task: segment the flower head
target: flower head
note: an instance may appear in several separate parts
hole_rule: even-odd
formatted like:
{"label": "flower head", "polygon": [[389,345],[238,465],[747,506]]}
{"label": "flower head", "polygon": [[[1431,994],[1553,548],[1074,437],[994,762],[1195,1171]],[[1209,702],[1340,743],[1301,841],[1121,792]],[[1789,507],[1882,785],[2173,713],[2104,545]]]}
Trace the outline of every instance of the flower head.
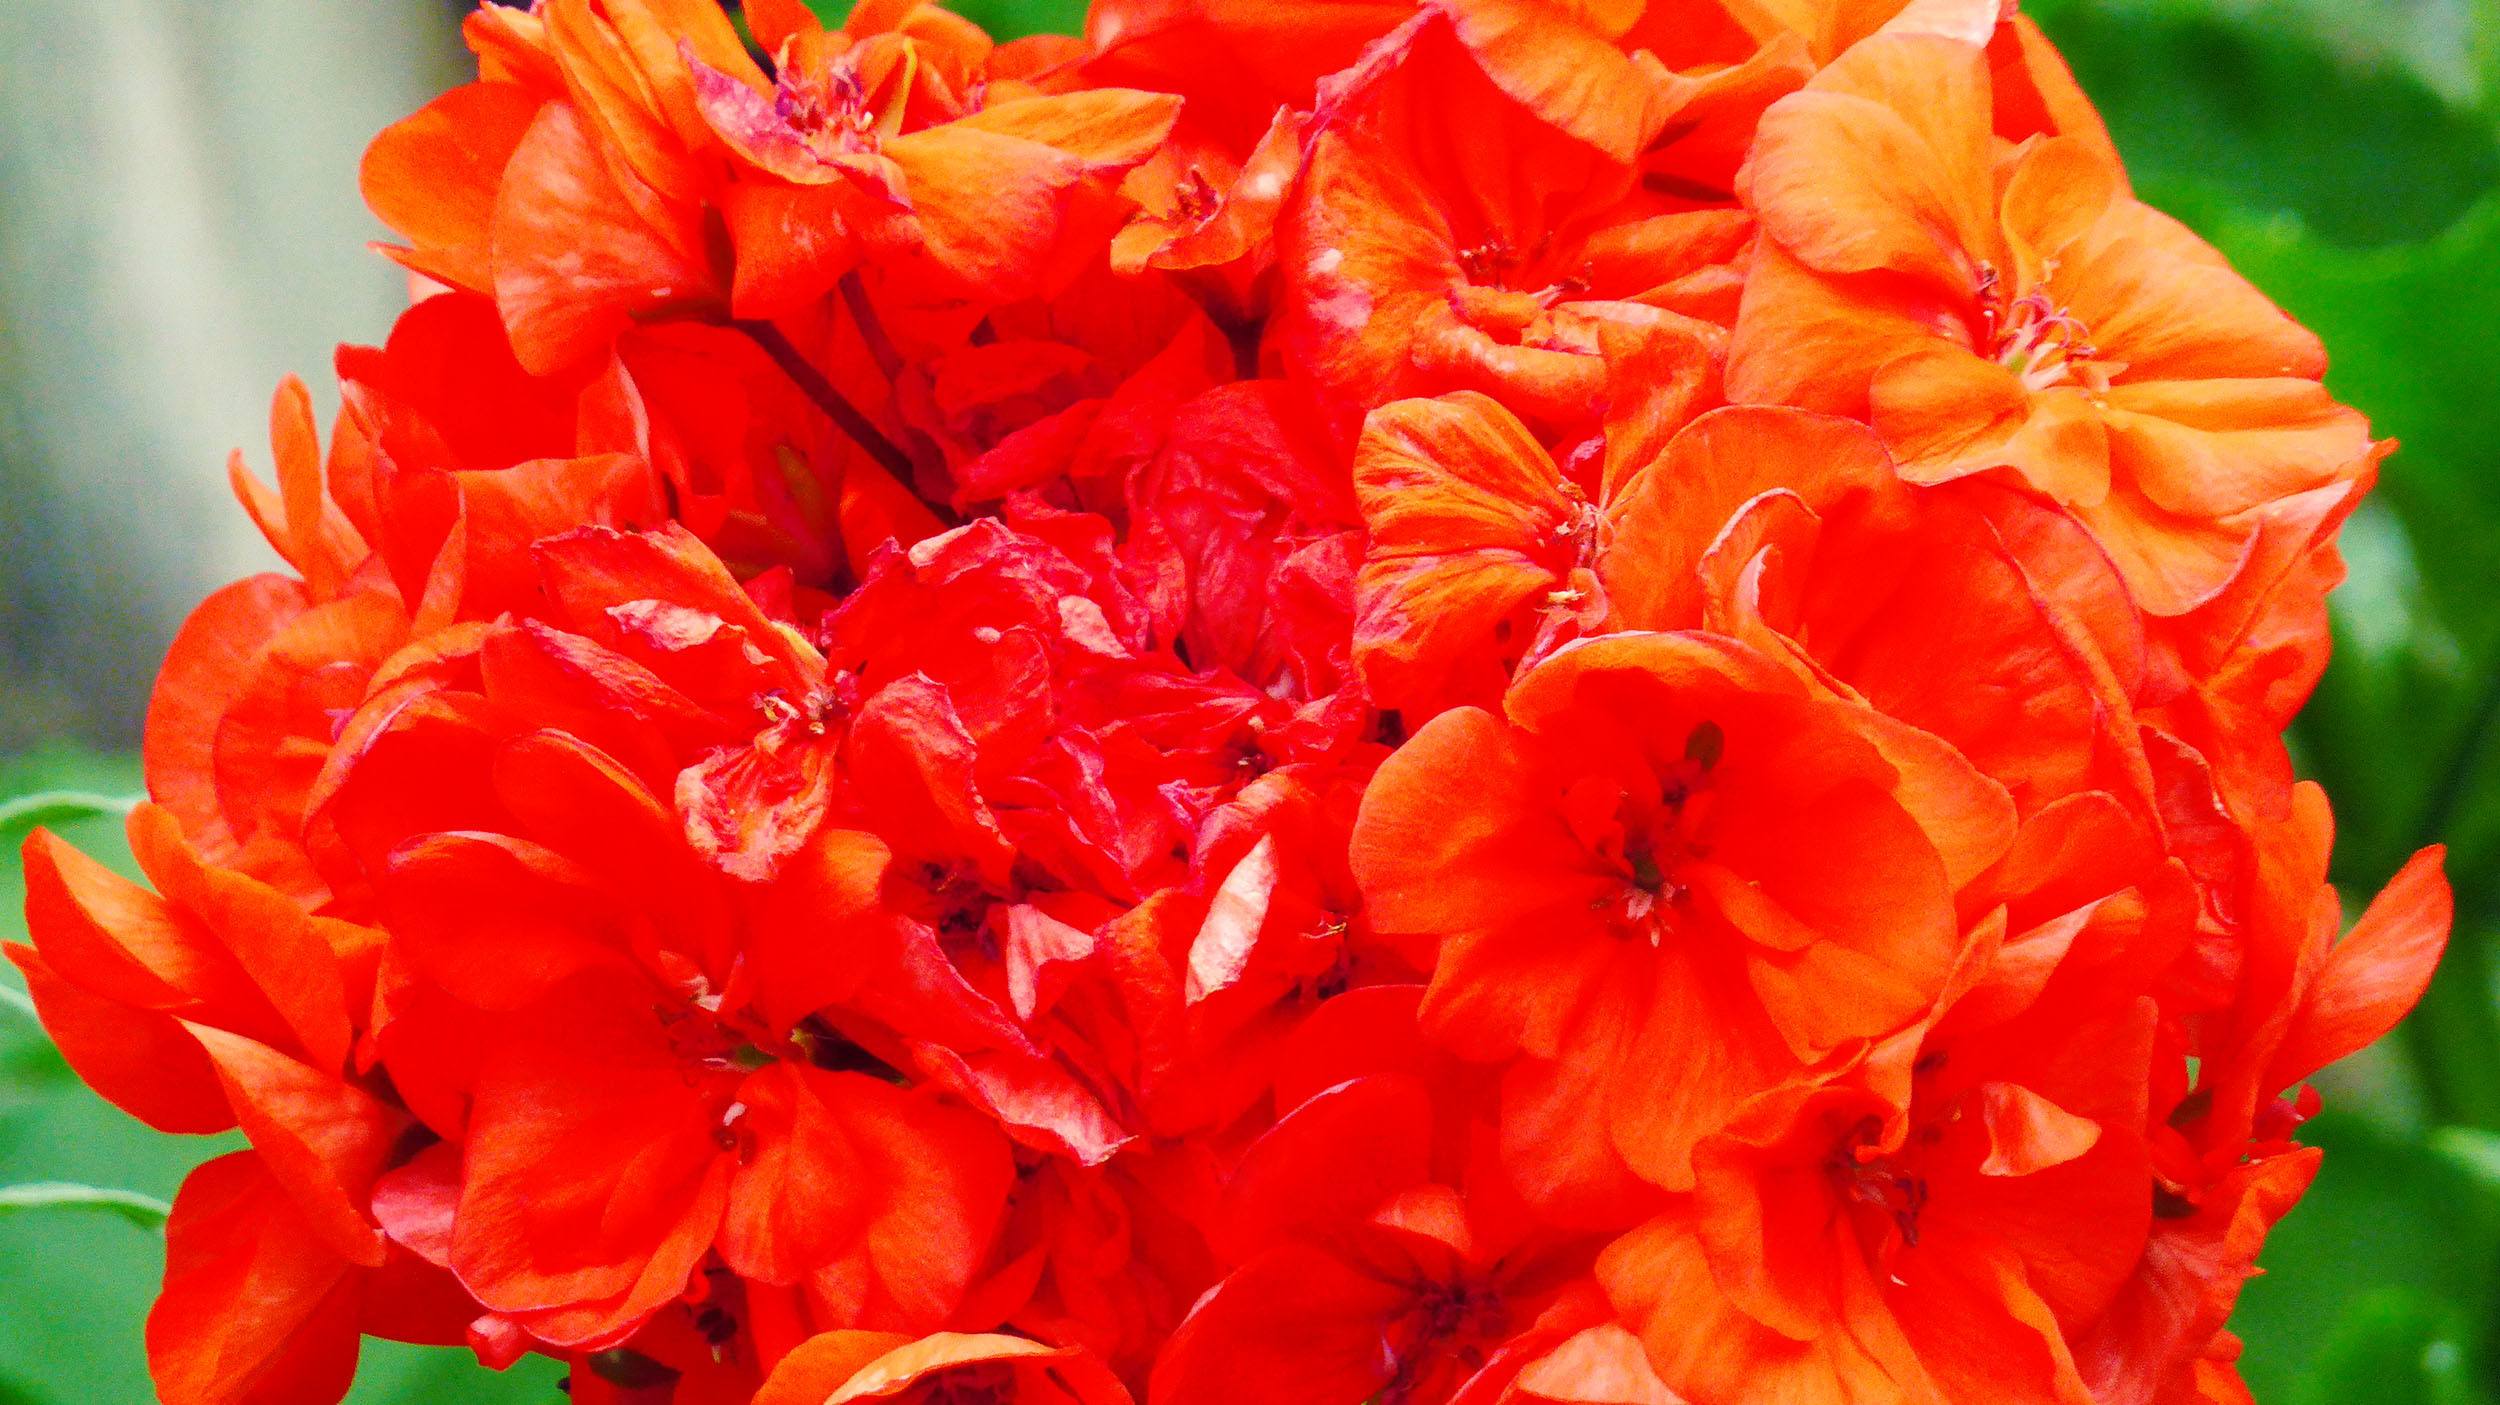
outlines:
{"label": "flower head", "polygon": [[2324,796],[2294,779],[2280,733],[2324,667],[2337,535],[2387,449],[2320,387],[2318,343],[2128,185],[2102,124],[2039,31],[1998,1],[1100,0],[1083,37],[1000,42],[930,3],[871,0],[835,28],[786,1],[545,0],[470,16],[479,75],[376,139],[362,181],[420,295],[380,346],[343,348],[327,443],[298,382],[273,405],[274,484],[237,456],[234,489],[285,565],[208,597],[175,639],[150,708],[132,882],[43,832],[26,844],[30,943],[7,950],[68,1061],[102,1094],[161,1132],[243,1134],[177,1197],[148,1351],[169,1405],[329,1405],[367,1335],[564,1360],[573,1399],[605,1405],[1365,1405],[2125,1402],[2234,1398],[2229,1312],[2266,1235],[2314,1174],[2308,1076],[2386,1033],[2426,985],[2451,917],[2437,850],[2416,856],[2341,938]]}

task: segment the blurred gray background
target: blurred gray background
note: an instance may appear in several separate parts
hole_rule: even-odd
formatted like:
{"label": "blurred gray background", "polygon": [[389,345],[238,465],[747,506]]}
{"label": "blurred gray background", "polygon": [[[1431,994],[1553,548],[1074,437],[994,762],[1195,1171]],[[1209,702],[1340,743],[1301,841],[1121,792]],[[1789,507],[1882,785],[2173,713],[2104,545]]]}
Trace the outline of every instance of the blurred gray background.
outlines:
{"label": "blurred gray background", "polygon": [[292,370],[310,383],[325,420],[336,401],[327,372],[335,343],[378,340],[407,298],[404,277],[363,245],[383,233],[356,195],[357,160],[372,133],[464,77],[455,3],[430,0],[0,0],[0,755],[67,739],[120,749],[135,735],[149,680],[180,617],[204,591],[273,560],[227,495],[223,462],[237,445],[267,474],[266,405],[279,377]]}

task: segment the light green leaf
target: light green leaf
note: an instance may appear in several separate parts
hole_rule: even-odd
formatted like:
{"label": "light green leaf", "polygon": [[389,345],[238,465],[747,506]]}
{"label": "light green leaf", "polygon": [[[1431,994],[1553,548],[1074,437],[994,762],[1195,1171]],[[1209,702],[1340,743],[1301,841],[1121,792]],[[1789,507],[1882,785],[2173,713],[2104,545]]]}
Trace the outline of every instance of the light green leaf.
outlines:
{"label": "light green leaf", "polygon": [[2496,1196],[2500,1196],[2500,1134],[2479,1128],[2448,1127],[2435,1130],[2427,1140],[2432,1151],[2468,1172]]}
{"label": "light green leaf", "polygon": [[136,1192],[64,1182],[37,1182],[0,1187],[0,1215],[39,1210],[90,1210],[115,1215],[143,1228],[162,1229],[171,1211],[168,1203]]}

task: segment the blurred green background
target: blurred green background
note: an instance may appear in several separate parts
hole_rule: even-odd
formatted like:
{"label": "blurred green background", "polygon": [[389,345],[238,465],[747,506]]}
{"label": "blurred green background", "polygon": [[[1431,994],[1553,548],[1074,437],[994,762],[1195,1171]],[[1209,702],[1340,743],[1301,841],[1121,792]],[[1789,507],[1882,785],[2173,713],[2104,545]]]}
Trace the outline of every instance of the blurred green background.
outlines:
{"label": "blurred green background", "polygon": [[[2344,538],[2353,576],[2336,598],[2337,659],[2293,738],[2304,770],[2329,785],[2341,821],[2336,877],[2359,902],[2420,844],[2444,838],[2460,902],[2457,941],[2427,1004],[2392,1040],[2327,1074],[2328,1111],[2309,1130],[2330,1152],[2314,1192],[2275,1236],[2239,1314],[2247,1377],[2265,1405],[2500,1405],[2500,1024],[2493,979],[2500,928],[2500,0],[2028,0],[2105,112],[2145,198],[2187,220],[2328,341],[2332,386],[2405,444]],[[361,243],[381,233],[356,202],[355,159],[371,132],[461,77],[457,2],[429,0],[0,0],[0,602],[0,797],[62,786],[128,794],[145,684],[188,603],[269,559],[225,500],[221,462],[232,445],[263,453],[263,406],[279,374],[304,372],[320,398],[331,343],[380,337],[405,288]],[[112,1405],[149,1400],[139,1335],[163,1252],[154,1232],[107,1213],[9,1209],[0,1196],[0,1405]],[[224,1144],[159,1137],[85,1093],[19,1010],[0,1003],[0,1185],[71,1180],[169,1198],[183,1171]],[[354,1398],[370,1405],[467,1405],[559,1399],[546,1362],[488,1377],[461,1353],[375,1347]],[[1073,29],[1082,11],[1068,0],[969,0],[960,7],[1002,34]],[[0,932],[18,923],[17,826],[0,825]],[[91,853],[121,853],[113,824],[86,820],[69,831]]]}

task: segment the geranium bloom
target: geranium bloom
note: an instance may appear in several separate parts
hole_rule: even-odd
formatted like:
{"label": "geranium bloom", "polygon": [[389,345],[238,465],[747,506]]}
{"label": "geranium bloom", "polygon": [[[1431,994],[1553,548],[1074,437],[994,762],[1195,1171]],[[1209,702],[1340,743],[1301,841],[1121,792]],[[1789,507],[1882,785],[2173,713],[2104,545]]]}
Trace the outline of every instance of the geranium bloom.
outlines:
{"label": "geranium bloom", "polygon": [[[1765,1390],[1802,1400],[2090,1400],[2060,1335],[2101,1313],[2139,1256],[2152,1211],[2145,1193],[2142,1098],[2150,1009],[2078,1028],[2075,1043],[2021,1034],[2028,1061],[1967,1041],[1922,1054],[1906,1118],[1888,1100],[1842,1086],[1757,1105],[1758,1126],[1736,1126],[1705,1152],[1696,1195],[1609,1249],[1599,1268],[1610,1292],[1642,1328],[1661,1378],[1695,1400],[1731,1400]],[[2065,1069],[2040,1054],[2065,1048]]]}
{"label": "geranium bloom", "polygon": [[2370,446],[2365,422],[2318,387],[2325,361],[2319,344],[2175,222],[2134,200],[2110,156],[2079,138],[2041,138],[2007,149],[1992,135],[1988,64],[1972,47],[1929,36],[1884,36],[1855,48],[1766,115],[1748,170],[1747,196],[1767,236],[1731,349],[1730,390],[1737,399],[1801,404],[1869,418],[1919,482],[2002,469],[2070,507],[2114,558],[2147,612],[2175,616],[2213,597],[2242,562],[2267,504],[2360,470]]}
{"label": "geranium bloom", "polygon": [[1458,1048],[1484,1058],[1525,1054],[1540,1097],[1582,1100],[1590,1118],[1571,1139],[1596,1146],[1519,1145],[1514,1154],[1565,1166],[1580,1158],[1617,1156],[1643,1177],[1673,1190],[1692,1185],[1691,1149],[1749,1101],[1912,1021],[1938,997],[1962,943],[1955,895],[2011,837],[2011,807],[2003,792],[1951,753],[1861,707],[1811,697],[1792,677],[1744,648],[1700,635],[1628,634],[1577,644],[1523,677],[1506,700],[1507,723],[1472,708],[1442,714],[1381,768],[1355,835],[1355,866],[1378,928],[1441,938],[1424,1018]]}
{"label": "geranium bloom", "polygon": [[1309,1399],[1414,1401],[1492,1395],[1514,1367],[1514,1344],[1568,1288],[1583,1259],[1532,1235],[1467,1118],[1480,1105],[1472,1073],[1429,1054],[1415,1031],[1412,1002],[1380,986],[1360,1044],[1347,1044],[1318,1025],[1280,1060],[1276,1098],[1292,1107],[1242,1153],[1224,1190],[1215,1245],[1230,1271],[1191,1308],[1156,1364],[1152,1399],[1260,1402],[1297,1394]]}
{"label": "geranium bloom", "polygon": [[150,1125],[169,1132],[206,1133],[242,1127],[255,1148],[212,1159],[187,1180],[170,1223],[165,1291],[150,1319],[150,1360],[161,1392],[185,1399],[230,1399],[252,1389],[277,1399],[328,1399],[344,1392],[355,1363],[359,1330],[419,1341],[458,1342],[466,1316],[457,1287],[382,1235],[372,1205],[374,1183],[412,1124],[350,1057],[373,987],[379,933],[309,913],[263,882],[202,863],[167,810],[147,804],[130,817],[131,846],[159,892],[143,890],[40,832],[27,842],[28,909],[39,945],[7,947],[62,1051],[101,1094]]}
{"label": "geranium bloom", "polygon": [[2324,796],[2296,780],[2280,733],[2324,668],[2338,535],[2388,448],[2320,388],[2317,342],[2129,189],[2103,125],[2041,33],[1999,1],[1100,0],[1085,35],[999,42],[923,0],[870,0],[837,28],[784,1],[540,0],[469,17],[479,75],[376,139],[362,181],[420,295],[379,346],[343,348],[327,441],[296,381],[272,407],[273,483],[237,456],[234,490],[285,565],[210,595],[177,635],[150,704],[134,883],[41,832],[25,848],[31,943],[7,951],[65,1057],[104,1096],[165,1133],[242,1133],[176,1196],[148,1357],[168,1405],[332,1405],[366,1336],[560,1360],[589,1405],[1739,1405],[2243,1400],[2228,1317],[2267,1234],[2316,1173],[2306,1077],[2388,1032],[2430,980],[2451,916],[2436,849],[2415,857],[2343,934]]}
{"label": "geranium bloom", "polygon": [[1004,1405],[1127,1405],[1129,1395],[1103,1366],[1073,1351],[1054,1350],[1024,1338],[994,1335],[937,1334],[917,1341],[885,1333],[837,1332],[809,1340],[791,1353],[755,1397],[755,1405],[847,1405],[854,1401],[891,1400],[903,1405],[938,1405],[975,1400]]}
{"label": "geranium bloom", "polygon": [[[1278,257],[1285,299],[1276,332],[1295,363],[1357,414],[1392,398],[1457,389],[1487,391],[1542,424],[1583,425],[1605,408],[1608,339],[1630,343],[1699,315],[1721,314],[1735,280],[1723,266],[1743,248],[1749,228],[1740,211],[1684,211],[1644,191],[1632,166],[1550,127],[1492,85],[1440,15],[1429,12],[1387,39],[1369,67],[1354,70],[1310,135],[1300,188],[1278,216]],[[1454,122],[1480,139],[1451,143]]]}
{"label": "geranium bloom", "polygon": [[877,268],[882,279],[927,280],[924,297],[1017,301],[1073,274],[1068,261],[1091,241],[1070,231],[1116,223],[1122,212],[1115,190],[1120,175],[1152,153],[1168,133],[1179,104],[1169,96],[1111,89],[1055,95],[1026,91],[980,31],[931,7],[914,8],[935,22],[921,32],[828,34],[804,11],[758,36],[771,44],[778,63],[770,84],[745,56],[727,72],[696,62],[696,92],[704,118],[744,168],[723,203],[739,265],[733,304],[741,316],[771,315],[829,291],[877,243],[893,247],[895,257]]}
{"label": "geranium bloom", "polygon": [[1785,408],[1730,406],[1678,424],[1697,387],[1671,378],[1611,420],[1605,458],[1563,469],[1524,425],[1494,401],[1467,393],[1391,404],[1372,414],[1354,458],[1357,487],[1370,531],[1357,583],[1356,661],[1374,698],[1418,722],[1454,702],[1492,703],[1516,669],[1593,630],[1707,628],[1791,661],[1806,681],[1933,732],[2012,789],[2024,809],[2086,785],[2140,798],[2148,784],[2130,727],[2130,680],[2142,671],[2140,638],[2095,639],[2095,621],[2133,614],[2117,581],[2072,571],[2054,599],[2007,537],[2028,529],[2037,515],[2018,496],[1977,483],[1924,491],[1903,483],[1883,447],[1862,424]]}

